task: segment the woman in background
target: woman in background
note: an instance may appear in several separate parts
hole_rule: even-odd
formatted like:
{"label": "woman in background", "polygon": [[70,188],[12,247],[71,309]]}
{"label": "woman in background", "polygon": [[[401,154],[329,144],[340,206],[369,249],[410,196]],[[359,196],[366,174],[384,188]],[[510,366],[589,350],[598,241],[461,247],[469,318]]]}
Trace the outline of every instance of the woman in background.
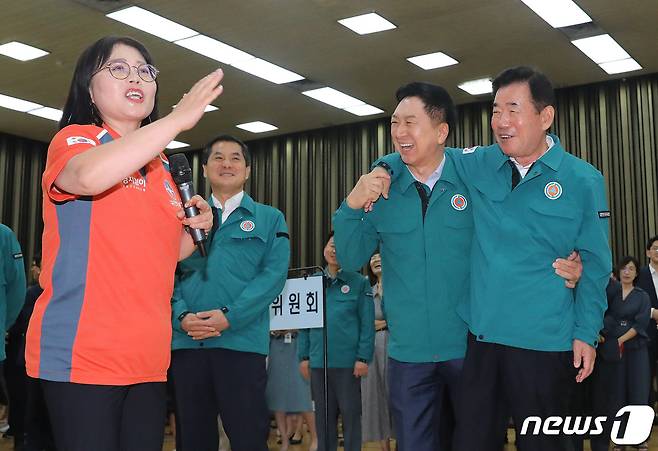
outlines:
{"label": "woman in background", "polygon": [[[604,325],[601,335],[592,390],[594,410],[595,416],[607,416],[608,419],[604,433],[593,437],[591,441],[593,451],[607,451],[612,421],[620,408],[627,405],[646,405],[649,395],[649,377],[648,338],[646,330],[649,322],[651,304],[647,293],[635,285],[639,272],[639,262],[633,257],[627,256],[620,261],[616,273],[619,284],[614,283],[608,290],[608,309],[605,314]],[[646,441],[637,448],[641,450],[649,450]]]}
{"label": "woman in background", "polygon": [[287,413],[300,413],[306,421],[311,435],[310,451],[317,451],[317,437],[315,427],[315,419],[311,397],[310,383],[302,377],[298,370],[297,350],[298,334],[296,330],[271,331],[267,370],[268,376],[266,391],[266,398],[269,409],[274,413],[277,426],[281,436],[281,446],[279,451],[287,451],[291,444],[300,444],[302,440],[294,440],[297,426],[303,423],[302,418],[298,418],[294,427],[288,420]]}
{"label": "woman in background", "polygon": [[362,409],[362,439],[364,443],[375,441],[379,442],[382,451],[390,451],[390,440],[392,436],[392,418],[389,411],[388,398],[387,365],[387,346],[389,333],[383,310],[383,292],[381,258],[380,253],[375,253],[370,260],[368,268],[368,274],[372,288],[375,317],[374,325],[375,331],[375,339],[374,356],[369,369],[368,376],[361,379]]}

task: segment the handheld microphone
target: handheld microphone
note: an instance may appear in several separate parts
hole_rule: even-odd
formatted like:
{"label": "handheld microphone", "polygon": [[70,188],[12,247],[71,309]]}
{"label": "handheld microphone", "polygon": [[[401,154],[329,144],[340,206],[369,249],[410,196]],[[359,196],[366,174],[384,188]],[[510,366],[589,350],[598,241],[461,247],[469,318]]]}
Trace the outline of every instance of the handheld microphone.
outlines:
{"label": "handheld microphone", "polygon": [[[192,179],[192,171],[186,156],[181,153],[169,156],[170,170],[171,174],[174,181],[177,186],[181,199],[184,205],[196,194]],[[206,236],[204,230],[188,227],[187,230],[190,234],[201,256],[206,257],[207,253],[205,246]],[[186,218],[190,218],[199,215],[199,209],[195,206],[184,208]]]}

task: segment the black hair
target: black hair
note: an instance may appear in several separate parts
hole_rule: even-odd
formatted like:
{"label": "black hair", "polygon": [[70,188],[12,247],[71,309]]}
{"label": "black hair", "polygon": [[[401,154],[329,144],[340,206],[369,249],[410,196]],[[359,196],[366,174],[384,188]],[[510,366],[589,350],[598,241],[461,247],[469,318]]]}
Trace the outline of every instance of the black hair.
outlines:
{"label": "black hair", "polygon": [[651,237],[647,242],[646,246],[646,250],[650,250],[654,242],[658,241],[658,235]]}
{"label": "black hair", "polygon": [[39,251],[34,253],[33,262],[37,265],[35,266],[41,267],[42,254],[41,251]]}
{"label": "black hair", "polygon": [[634,263],[636,271],[636,275],[633,281],[634,285],[639,275],[640,266],[638,261],[635,257],[631,256],[624,256],[619,262],[615,273],[619,281],[621,281],[621,272],[624,267],[630,263]]}
{"label": "black hair", "polygon": [[226,134],[222,134],[217,136],[207,143],[203,150],[202,157],[202,164],[206,165],[209,157],[212,151],[212,146],[218,142],[232,142],[238,144],[240,147],[247,167],[251,166],[251,161],[250,152],[247,145],[239,139],[231,135]]}
{"label": "black hair", "polygon": [[441,86],[423,82],[412,82],[399,88],[396,92],[396,99],[399,102],[408,97],[418,97],[423,103],[428,116],[434,121],[447,123],[449,128],[449,134],[455,129],[456,117],[456,110],[452,99],[448,92]]}
{"label": "black hair", "polygon": [[541,112],[546,106],[555,106],[555,93],[551,81],[542,73],[534,68],[526,66],[517,66],[505,70],[498,75],[492,82],[493,95],[495,96],[499,89],[515,83],[527,83],[531,94],[533,104],[537,112]]}
{"label": "black hair", "polygon": [[[62,117],[59,123],[60,129],[72,124],[86,125],[91,124],[101,126],[103,122],[96,107],[92,102],[89,90],[92,75],[105,64],[110,56],[115,45],[122,44],[136,49],[144,58],[146,63],[153,64],[153,59],[144,45],[132,38],[126,37],[109,36],[100,39],[86,49],[78,58],[70,86]],[[141,126],[146,125],[158,119],[158,98],[156,89],[154,107],[150,114],[142,121]]]}

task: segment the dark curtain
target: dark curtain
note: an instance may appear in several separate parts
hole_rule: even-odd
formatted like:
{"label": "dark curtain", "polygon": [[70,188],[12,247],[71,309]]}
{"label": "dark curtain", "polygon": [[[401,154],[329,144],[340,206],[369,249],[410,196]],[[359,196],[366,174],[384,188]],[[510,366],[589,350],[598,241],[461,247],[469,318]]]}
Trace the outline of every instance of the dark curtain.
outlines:
{"label": "dark curtain", "polygon": [[0,221],[12,229],[17,235],[25,258],[26,268],[30,265],[35,253],[40,250],[41,235],[43,230],[42,211],[42,199],[40,181],[45,165],[47,145],[40,142],[5,134],[0,134]]}

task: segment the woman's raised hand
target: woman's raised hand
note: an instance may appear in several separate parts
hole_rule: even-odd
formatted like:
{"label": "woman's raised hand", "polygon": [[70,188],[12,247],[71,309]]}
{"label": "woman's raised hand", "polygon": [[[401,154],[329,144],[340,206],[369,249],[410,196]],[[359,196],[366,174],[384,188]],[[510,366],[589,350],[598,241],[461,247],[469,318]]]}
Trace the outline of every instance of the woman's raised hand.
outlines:
{"label": "woman's raised hand", "polygon": [[193,128],[203,115],[205,108],[223,92],[223,87],[220,83],[224,75],[222,69],[217,69],[201,79],[184,95],[170,114],[170,118],[175,120],[180,132]]}

